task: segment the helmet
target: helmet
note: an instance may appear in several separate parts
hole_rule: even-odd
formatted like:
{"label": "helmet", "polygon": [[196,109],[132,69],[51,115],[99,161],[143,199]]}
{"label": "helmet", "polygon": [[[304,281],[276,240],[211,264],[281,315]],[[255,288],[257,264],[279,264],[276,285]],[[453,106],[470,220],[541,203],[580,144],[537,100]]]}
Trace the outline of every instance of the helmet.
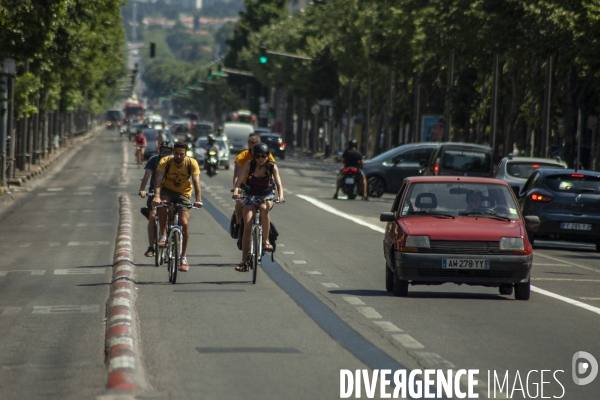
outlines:
{"label": "helmet", "polygon": [[193,138],[192,134],[188,133],[187,133],[185,137],[186,139],[186,140],[190,141],[194,139]]}
{"label": "helmet", "polygon": [[356,139],[352,139],[348,141],[348,147],[357,147],[357,143]]}
{"label": "helmet", "polygon": [[172,151],[174,147],[174,143],[170,141],[162,141],[161,143],[160,141],[159,148],[161,148],[166,147],[171,149]]}
{"label": "helmet", "polygon": [[215,140],[215,136],[211,133],[212,134],[208,134],[207,138],[208,142],[214,142]]}
{"label": "helmet", "polygon": [[263,143],[259,143],[255,144],[252,150],[253,154],[260,154],[262,153],[269,154],[269,148],[267,144]]}

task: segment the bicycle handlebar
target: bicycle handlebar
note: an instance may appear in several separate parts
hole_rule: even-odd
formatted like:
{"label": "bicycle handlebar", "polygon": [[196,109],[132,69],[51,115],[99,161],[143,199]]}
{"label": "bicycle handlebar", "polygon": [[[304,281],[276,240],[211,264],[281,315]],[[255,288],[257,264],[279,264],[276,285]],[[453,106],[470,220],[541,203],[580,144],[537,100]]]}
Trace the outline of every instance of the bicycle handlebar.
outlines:
{"label": "bicycle handlebar", "polygon": [[[234,199],[232,196],[232,201],[236,201],[237,200],[250,198],[252,196],[246,195],[241,194],[239,199]],[[285,199],[283,202],[281,202],[277,200],[271,200],[276,204],[280,204],[285,203]]]}

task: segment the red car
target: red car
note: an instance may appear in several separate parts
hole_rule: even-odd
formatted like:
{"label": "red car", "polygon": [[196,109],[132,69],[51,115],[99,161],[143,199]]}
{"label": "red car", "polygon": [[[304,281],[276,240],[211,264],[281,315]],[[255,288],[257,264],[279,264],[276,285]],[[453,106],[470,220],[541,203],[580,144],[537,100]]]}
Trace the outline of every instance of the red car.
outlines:
{"label": "red car", "polygon": [[386,290],[397,296],[407,297],[409,285],[435,285],[450,283],[498,287],[500,294],[511,295],[514,287],[515,299],[528,300],[530,296],[530,278],[533,256],[532,247],[527,238],[526,229],[534,231],[540,223],[536,216],[523,218],[512,190],[506,182],[487,178],[449,176],[407,177],[395,199],[391,212],[381,214],[380,221],[388,222],[384,240],[384,254],[386,261]]}

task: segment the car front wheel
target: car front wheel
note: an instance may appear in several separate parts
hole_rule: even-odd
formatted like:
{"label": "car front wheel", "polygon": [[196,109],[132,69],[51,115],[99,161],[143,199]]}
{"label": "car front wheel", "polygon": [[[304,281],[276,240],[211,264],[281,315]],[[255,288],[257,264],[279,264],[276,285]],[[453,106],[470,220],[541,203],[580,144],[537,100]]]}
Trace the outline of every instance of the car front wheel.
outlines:
{"label": "car front wheel", "polygon": [[516,283],[515,286],[515,299],[518,300],[529,300],[530,296],[530,281],[528,281],[524,283]]}
{"label": "car front wheel", "polygon": [[367,192],[368,190],[368,195],[372,197],[380,197],[384,194],[386,187],[385,181],[381,177],[377,176],[373,176],[369,178],[368,179],[368,185]]}
{"label": "car front wheel", "polygon": [[393,285],[393,292],[394,296],[399,297],[407,297],[408,295],[408,290],[409,282],[406,280],[400,280],[396,272],[392,275],[394,276]]}

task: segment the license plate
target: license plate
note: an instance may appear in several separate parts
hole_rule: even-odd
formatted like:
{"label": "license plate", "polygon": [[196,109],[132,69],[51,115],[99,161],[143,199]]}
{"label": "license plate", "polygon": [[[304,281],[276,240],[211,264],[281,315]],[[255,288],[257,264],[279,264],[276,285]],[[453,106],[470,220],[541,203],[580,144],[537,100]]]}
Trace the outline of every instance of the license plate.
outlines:
{"label": "license plate", "polygon": [[348,184],[354,184],[355,181],[353,177],[347,177],[349,178],[345,178],[345,183]]}
{"label": "license plate", "polygon": [[560,223],[560,229],[579,230],[590,231],[592,230],[592,226],[591,224],[571,223]]}
{"label": "license plate", "polygon": [[442,268],[445,269],[490,269],[490,264],[489,260],[485,259],[442,259]]}

